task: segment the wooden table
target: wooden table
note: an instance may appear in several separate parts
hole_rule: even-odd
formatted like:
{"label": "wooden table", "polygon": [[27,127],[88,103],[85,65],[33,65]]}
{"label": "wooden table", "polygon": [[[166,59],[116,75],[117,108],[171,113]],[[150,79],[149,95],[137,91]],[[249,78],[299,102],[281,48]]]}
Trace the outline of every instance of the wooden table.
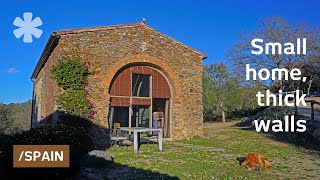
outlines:
{"label": "wooden table", "polygon": [[120,127],[119,129],[122,131],[133,132],[134,134],[134,152],[137,153],[138,153],[138,151],[140,143],[140,134],[143,132],[158,132],[158,147],[161,152],[162,150],[162,135],[163,133],[161,128],[154,128],[136,127]]}

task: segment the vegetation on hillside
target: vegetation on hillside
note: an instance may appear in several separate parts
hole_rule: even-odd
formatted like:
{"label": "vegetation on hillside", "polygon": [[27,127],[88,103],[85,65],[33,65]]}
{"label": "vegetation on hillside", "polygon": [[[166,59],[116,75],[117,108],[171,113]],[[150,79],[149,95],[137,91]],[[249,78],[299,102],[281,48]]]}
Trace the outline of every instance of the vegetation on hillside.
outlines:
{"label": "vegetation on hillside", "polygon": [[22,132],[27,130],[30,129],[31,123],[31,112],[32,104],[30,99],[29,101],[22,103],[18,103],[4,104],[0,104],[0,134],[6,134],[8,135]]}

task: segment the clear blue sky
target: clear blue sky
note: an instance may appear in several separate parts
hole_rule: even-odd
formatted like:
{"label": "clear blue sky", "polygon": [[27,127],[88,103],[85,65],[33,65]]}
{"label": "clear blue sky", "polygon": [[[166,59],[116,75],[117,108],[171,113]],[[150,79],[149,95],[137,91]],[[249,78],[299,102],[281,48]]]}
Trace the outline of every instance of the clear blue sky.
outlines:
{"label": "clear blue sky", "polygon": [[[275,0],[263,1],[237,1],[226,0],[218,1],[210,0],[204,1],[200,0],[192,1],[176,1],[172,0],[168,1],[118,1],[94,0],[86,1],[60,0],[48,1],[26,0],[8,0],[7,3],[2,2],[0,8],[0,79],[1,83],[0,94],[0,102],[6,103],[17,102],[22,102],[31,99],[32,95],[32,84],[30,80],[30,76],[50,34],[54,31],[62,29],[120,24],[140,22],[142,17],[146,17],[148,25],[178,40],[207,54],[209,58],[203,62],[206,64],[224,60],[226,50],[236,42],[240,33],[245,30],[250,31],[258,24],[259,17],[281,16],[293,23],[300,22],[316,25],[320,25],[320,1],[315,0],[305,1],[279,1]],[[16,16],[22,17],[24,12],[32,12],[35,17],[40,17],[44,24],[39,28],[43,30],[42,36],[38,39],[34,38],[34,42],[30,44],[23,43],[22,38],[18,39],[13,35],[13,31],[16,27],[12,24]]]}

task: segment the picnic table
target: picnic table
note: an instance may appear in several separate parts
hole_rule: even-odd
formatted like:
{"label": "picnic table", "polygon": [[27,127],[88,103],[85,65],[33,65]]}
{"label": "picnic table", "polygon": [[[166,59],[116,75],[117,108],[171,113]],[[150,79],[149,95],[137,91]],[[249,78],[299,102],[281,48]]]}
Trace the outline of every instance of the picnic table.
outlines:
{"label": "picnic table", "polygon": [[162,135],[163,133],[161,128],[154,128],[136,127],[120,127],[119,129],[122,131],[133,132],[134,136],[134,152],[137,153],[140,145],[140,134],[143,132],[158,132],[158,147],[161,152],[162,150]]}

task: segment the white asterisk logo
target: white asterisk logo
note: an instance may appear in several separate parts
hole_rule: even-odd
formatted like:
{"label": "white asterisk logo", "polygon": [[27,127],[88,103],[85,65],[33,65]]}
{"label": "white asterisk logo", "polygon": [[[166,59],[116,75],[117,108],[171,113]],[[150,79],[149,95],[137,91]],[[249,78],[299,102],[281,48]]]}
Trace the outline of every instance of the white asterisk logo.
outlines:
{"label": "white asterisk logo", "polygon": [[33,16],[31,12],[25,12],[23,15],[23,21],[20,17],[16,17],[13,23],[16,26],[20,28],[14,30],[13,32],[16,38],[20,38],[23,34],[24,35],[23,42],[28,43],[32,43],[33,41],[32,35],[37,38],[41,38],[40,37],[42,34],[42,30],[37,28],[38,27],[42,25],[42,22],[40,18],[38,17],[37,17],[33,20],[32,21],[32,16]]}

